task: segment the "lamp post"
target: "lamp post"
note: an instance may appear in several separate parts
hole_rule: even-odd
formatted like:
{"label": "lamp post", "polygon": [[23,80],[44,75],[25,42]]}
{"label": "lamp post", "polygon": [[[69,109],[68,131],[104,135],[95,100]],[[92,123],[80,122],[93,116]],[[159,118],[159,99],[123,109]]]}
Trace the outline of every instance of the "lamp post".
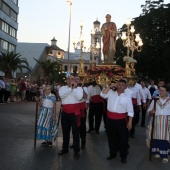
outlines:
{"label": "lamp post", "polygon": [[69,60],[70,46],[70,38],[71,24],[71,19],[72,5],[72,0],[67,0],[67,2],[70,6],[70,10],[69,21],[69,31],[68,44],[68,72],[69,70]]}
{"label": "lamp post", "polygon": [[84,71],[84,63],[83,52],[83,48],[85,51],[86,47],[84,43],[84,37],[82,33],[83,27],[83,23],[81,20],[80,25],[80,36],[78,41],[77,42],[74,38],[73,43],[73,45],[75,50],[80,49],[80,58],[79,59],[80,63],[79,72],[79,76],[85,76],[86,75]]}
{"label": "lamp post", "polygon": [[98,56],[100,52],[100,44],[98,39],[99,38],[95,36],[95,32],[96,33],[93,29],[91,32],[91,35],[92,39],[90,47],[91,57],[90,63],[91,67],[95,67],[94,66],[96,63],[96,59],[95,61],[94,55],[97,55]]}
{"label": "lamp post", "polygon": [[[131,22],[129,18],[126,20],[127,32],[122,32],[122,34],[121,38],[123,41],[123,46],[127,48],[127,56],[126,56],[123,58],[126,63],[126,76],[128,76],[128,77],[132,75],[132,73],[135,74],[134,64],[137,62],[134,58],[134,51],[137,50],[139,52],[141,52],[143,44],[141,37],[140,39],[140,34],[135,34],[135,37],[134,35],[135,29],[133,25],[130,26]],[[131,56],[130,54],[131,51]]]}

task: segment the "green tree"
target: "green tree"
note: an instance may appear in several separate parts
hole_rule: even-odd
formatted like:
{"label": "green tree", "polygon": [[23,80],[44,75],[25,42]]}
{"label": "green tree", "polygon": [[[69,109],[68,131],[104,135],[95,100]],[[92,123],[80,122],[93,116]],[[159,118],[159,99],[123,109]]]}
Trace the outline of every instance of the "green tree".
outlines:
{"label": "green tree", "polygon": [[37,69],[37,72],[41,67],[42,71],[42,75],[44,80],[49,81],[51,80],[52,81],[62,82],[64,81],[63,77],[64,79],[64,75],[61,73],[63,72],[62,63],[59,61],[51,60],[39,61],[35,59],[33,60],[36,60],[39,65]]}
{"label": "green tree", "polygon": [[[160,79],[165,79],[166,81],[170,81],[170,73],[169,71],[170,57],[168,57],[170,49],[170,4],[165,4],[164,5],[163,0],[155,1],[147,0],[145,5],[141,5],[143,13],[138,17],[133,20],[132,25],[135,25],[135,33],[140,33],[140,35],[143,41],[143,45],[142,50],[139,54],[136,50],[134,54],[136,60],[137,60],[136,68],[136,72],[138,76],[141,76],[141,78],[147,77],[155,79],[155,80]],[[117,50],[118,52],[123,51],[123,55],[125,55],[124,48],[125,47],[121,47],[121,48]],[[120,31],[122,31],[126,28],[123,25],[121,29],[120,27]]]}
{"label": "green tree", "polygon": [[18,68],[22,74],[22,72],[23,69],[26,69],[30,71],[29,66],[29,65],[26,58],[21,58],[21,55],[19,53],[9,52],[1,52],[0,57],[0,71],[4,72],[5,73],[5,77],[11,78],[12,77],[12,73],[16,71]]}

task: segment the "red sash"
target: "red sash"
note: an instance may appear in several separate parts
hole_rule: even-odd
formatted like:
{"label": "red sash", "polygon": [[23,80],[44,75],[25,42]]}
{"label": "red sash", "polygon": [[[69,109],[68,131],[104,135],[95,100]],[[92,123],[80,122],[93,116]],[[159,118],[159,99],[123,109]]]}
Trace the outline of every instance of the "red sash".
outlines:
{"label": "red sash", "polygon": [[104,102],[104,99],[99,95],[93,95],[95,96],[91,96],[91,102],[95,103]]}
{"label": "red sash", "polygon": [[79,125],[80,127],[80,107],[79,103],[75,103],[77,104],[68,104],[62,105],[62,108],[63,112],[67,113],[68,114],[74,113],[76,117],[78,127]]}
{"label": "red sash", "polygon": [[110,119],[118,120],[121,119],[126,119],[127,118],[127,114],[125,113],[123,113],[111,112],[107,110],[107,117]]}
{"label": "red sash", "polygon": [[132,98],[132,101],[133,105],[137,105],[137,99],[136,98]]}
{"label": "red sash", "polygon": [[86,102],[81,102],[83,103],[79,103],[80,111],[80,113],[81,117],[85,117],[85,112],[86,106]]}

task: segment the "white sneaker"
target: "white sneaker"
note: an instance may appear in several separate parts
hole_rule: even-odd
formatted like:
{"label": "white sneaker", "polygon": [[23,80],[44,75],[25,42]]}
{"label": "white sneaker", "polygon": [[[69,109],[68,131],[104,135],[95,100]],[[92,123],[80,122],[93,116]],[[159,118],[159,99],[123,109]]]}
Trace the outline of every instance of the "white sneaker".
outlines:
{"label": "white sneaker", "polygon": [[168,159],[167,158],[163,158],[162,163],[168,163]]}
{"label": "white sneaker", "polygon": [[160,158],[160,156],[161,155],[157,154],[156,153],[155,158]]}

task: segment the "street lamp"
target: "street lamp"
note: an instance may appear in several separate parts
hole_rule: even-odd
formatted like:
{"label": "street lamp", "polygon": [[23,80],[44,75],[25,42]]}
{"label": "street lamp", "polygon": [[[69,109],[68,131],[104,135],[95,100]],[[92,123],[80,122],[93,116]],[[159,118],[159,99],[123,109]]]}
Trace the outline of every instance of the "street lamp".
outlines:
{"label": "street lamp", "polygon": [[84,41],[84,37],[82,33],[83,27],[83,23],[84,22],[80,21],[80,36],[78,41],[77,42],[74,38],[73,43],[73,45],[75,50],[80,49],[80,56],[79,60],[80,64],[79,71],[79,76],[85,76],[86,75],[84,71],[84,59],[82,53],[83,55],[83,48],[85,51],[86,47]]}
{"label": "street lamp", "polygon": [[[135,75],[135,71],[134,66],[137,61],[134,58],[134,51],[137,50],[139,52],[141,52],[143,44],[141,37],[140,39],[140,34],[135,34],[135,37],[134,35],[135,29],[133,25],[130,26],[131,22],[129,18],[126,20],[127,32],[122,32],[122,34],[121,38],[123,41],[123,46],[127,48],[127,57],[126,55],[123,59],[126,63],[126,67],[125,65],[126,71],[126,76],[131,77],[129,76]],[[131,51],[131,55],[130,57],[130,53]]]}
{"label": "street lamp", "polygon": [[[127,47],[127,57],[132,57],[133,59],[134,55],[134,51],[137,50],[139,52],[141,52],[143,44],[141,37],[140,39],[140,34],[135,34],[135,36],[134,35],[135,29],[133,25],[130,26],[131,22],[130,19],[128,19],[126,20],[127,32],[122,32],[122,34],[121,38],[123,41],[123,46],[126,47]],[[129,56],[130,50],[131,52],[131,56]],[[136,36],[136,38],[134,37]]]}
{"label": "street lamp", "polygon": [[83,52],[83,48],[85,51],[86,47],[86,46],[84,42],[84,37],[82,33],[83,27],[83,21],[80,21],[80,36],[78,41],[75,39],[73,39],[73,46],[75,50],[80,49],[80,57],[82,57]]}
{"label": "street lamp", "polygon": [[68,44],[68,72],[69,70],[69,60],[70,46],[70,38],[71,24],[71,19],[72,5],[72,0],[67,0],[67,2],[70,6],[70,10],[69,23],[69,31]]}

